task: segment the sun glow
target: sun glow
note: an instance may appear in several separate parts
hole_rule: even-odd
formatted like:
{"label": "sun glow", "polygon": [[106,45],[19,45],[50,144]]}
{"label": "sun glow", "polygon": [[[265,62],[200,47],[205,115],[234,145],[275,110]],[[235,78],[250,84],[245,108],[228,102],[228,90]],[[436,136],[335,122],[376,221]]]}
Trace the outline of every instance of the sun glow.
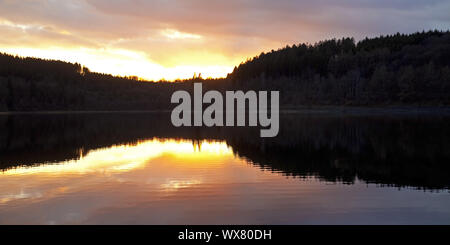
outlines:
{"label": "sun glow", "polygon": [[45,59],[60,60],[75,63],[79,63],[89,68],[91,71],[121,76],[137,76],[142,79],[155,81],[164,80],[172,81],[178,79],[185,79],[192,78],[195,73],[201,73],[203,78],[216,78],[225,77],[228,73],[232,72],[233,65],[205,65],[198,62],[204,58],[207,63],[208,57],[202,55],[189,57],[180,55],[178,61],[186,60],[185,64],[189,62],[185,59],[190,59],[199,65],[178,65],[167,67],[163,66],[152,61],[143,53],[135,52],[123,49],[103,49],[99,50],[86,48],[76,48],[72,49],[62,48],[56,48],[46,49],[23,47],[15,47],[13,48],[1,48],[0,52],[27,57],[36,57]]}
{"label": "sun glow", "polygon": [[0,52],[25,57],[32,57],[78,63],[96,72],[121,76],[136,76],[143,80],[158,81],[162,80],[173,81],[179,79],[190,79],[196,74],[201,74],[205,78],[218,78],[225,77],[233,70],[234,66],[240,63],[245,58],[217,46],[210,37],[169,28],[152,30],[147,33],[139,33],[132,37],[124,36],[117,36],[106,38],[92,38],[73,31],[65,27],[61,27],[40,23],[28,23],[14,22],[0,18],[0,30],[4,35],[0,40]]}

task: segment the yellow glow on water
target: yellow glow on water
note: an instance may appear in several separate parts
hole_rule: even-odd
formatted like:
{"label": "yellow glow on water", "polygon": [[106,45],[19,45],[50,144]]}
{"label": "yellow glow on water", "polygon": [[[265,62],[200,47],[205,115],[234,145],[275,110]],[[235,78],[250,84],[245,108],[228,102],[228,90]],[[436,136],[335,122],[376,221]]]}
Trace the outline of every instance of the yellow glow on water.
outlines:
{"label": "yellow glow on water", "polygon": [[[280,174],[269,171],[264,171],[242,158],[235,156],[232,149],[223,141],[204,140],[200,141],[156,138],[126,145],[117,145],[89,151],[84,153],[80,150],[80,159],[51,164],[42,162],[35,166],[21,167],[0,172],[0,224],[159,224],[174,223],[178,224],[191,223],[199,224],[221,222],[231,223],[249,213],[250,208],[255,209],[267,208],[269,214],[273,212],[273,207],[284,209],[286,205],[280,207],[279,198],[272,198],[277,195],[287,195],[287,200],[292,201],[292,195],[304,197],[317,189],[315,182],[308,183],[286,178]],[[216,222],[207,222],[211,219]]]}
{"label": "yellow glow on water", "polygon": [[203,183],[199,180],[195,180],[195,179],[193,180],[170,180],[163,184],[161,184],[161,187],[166,191],[174,191],[182,188],[186,188],[195,185]]}
{"label": "yellow glow on water", "polygon": [[166,155],[182,159],[185,164],[196,164],[204,162],[202,159],[208,159],[213,157],[226,156],[233,156],[232,149],[223,142],[201,141],[195,144],[191,141],[169,139],[171,140],[153,139],[140,142],[135,145],[120,145],[89,151],[86,155],[81,155],[79,159],[54,164],[50,164],[27,167],[20,167],[3,171],[0,175],[22,175],[45,174],[58,175],[64,173],[94,173],[96,172],[107,173],[129,171],[141,167],[146,164],[149,160]]}

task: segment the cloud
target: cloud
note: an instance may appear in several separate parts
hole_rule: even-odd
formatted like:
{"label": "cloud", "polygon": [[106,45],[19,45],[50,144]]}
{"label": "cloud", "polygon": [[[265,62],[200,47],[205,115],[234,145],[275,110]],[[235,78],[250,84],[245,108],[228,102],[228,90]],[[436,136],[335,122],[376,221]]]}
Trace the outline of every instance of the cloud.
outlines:
{"label": "cloud", "polygon": [[154,0],[150,1],[138,0],[69,0],[65,1],[49,0],[24,0],[20,1],[0,0],[0,47],[57,48],[85,47],[91,49],[126,49],[146,56],[149,61],[166,67],[213,64],[223,66],[233,66],[244,60],[261,52],[300,42],[314,42],[327,38],[350,36],[360,39],[369,36],[399,32],[407,33],[435,28],[446,30],[450,28],[450,0],[318,0],[314,1],[262,0]]}

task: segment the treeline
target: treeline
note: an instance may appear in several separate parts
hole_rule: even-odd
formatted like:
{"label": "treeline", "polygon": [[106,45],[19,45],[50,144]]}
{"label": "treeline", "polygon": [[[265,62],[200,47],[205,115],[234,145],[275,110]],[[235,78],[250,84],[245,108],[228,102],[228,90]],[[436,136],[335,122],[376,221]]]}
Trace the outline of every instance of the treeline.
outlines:
{"label": "treeline", "polygon": [[290,46],[267,53],[263,53],[239,65],[228,77],[237,87],[245,85],[251,87],[261,86],[266,89],[276,89],[282,91],[282,104],[286,106],[309,105],[388,105],[397,104],[420,105],[450,105],[450,32],[430,31],[407,35],[399,34],[368,39],[355,43],[353,38],[334,39],[320,42],[313,45],[302,44]]}
{"label": "treeline", "polygon": [[261,54],[241,64],[224,79],[204,79],[197,77],[188,80],[172,82],[152,82],[140,81],[134,77],[120,77],[91,72],[79,64],[33,58],[24,58],[0,53],[0,111],[73,110],[158,110],[171,108],[170,97],[173,91],[181,89],[190,90],[193,82],[204,82],[204,89],[228,90],[281,90],[280,102],[282,107],[292,107],[318,105],[450,105],[450,32],[431,31],[406,35],[399,34],[363,40],[357,43],[351,38],[323,41],[312,45],[304,44],[289,46],[279,50]]}
{"label": "treeline", "polygon": [[32,58],[24,58],[0,53],[0,111],[22,111],[45,110],[149,110],[166,108],[171,101],[166,99],[171,92],[172,84],[164,83],[152,83],[139,81],[132,77],[120,77],[92,72],[78,64]]}

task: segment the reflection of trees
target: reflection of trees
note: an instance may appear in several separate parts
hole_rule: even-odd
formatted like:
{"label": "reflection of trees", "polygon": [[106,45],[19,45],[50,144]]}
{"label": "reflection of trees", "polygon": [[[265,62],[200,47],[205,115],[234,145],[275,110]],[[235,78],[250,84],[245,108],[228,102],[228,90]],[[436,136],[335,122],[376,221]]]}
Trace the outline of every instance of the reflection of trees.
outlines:
{"label": "reflection of trees", "polygon": [[315,175],[325,180],[336,181],[353,182],[357,177],[367,182],[405,186],[412,186],[428,188],[448,188],[450,184],[450,142],[449,138],[450,134],[449,124],[442,119],[396,118],[328,118],[309,118],[305,117],[290,120],[296,125],[291,125],[288,130],[284,127],[279,137],[271,142],[265,141],[263,147],[243,141],[231,140],[230,143],[238,154],[252,160],[255,164],[281,171],[288,175],[299,176]]}
{"label": "reflection of trees", "polygon": [[152,137],[192,139],[194,143],[200,139],[210,139],[225,140],[233,149],[237,155],[248,159],[257,166],[275,170],[291,176],[316,176],[324,180],[351,183],[357,178],[370,182],[390,185],[437,189],[450,187],[450,125],[446,118],[434,116],[427,119],[420,117],[396,117],[330,116],[282,115],[279,137],[263,139],[259,137],[259,128],[174,128],[170,124],[169,114],[151,114],[117,113],[106,114],[17,115],[0,117],[0,165],[3,169],[25,164],[57,162],[78,157],[81,149],[85,152],[91,149],[124,143],[131,143]]}

